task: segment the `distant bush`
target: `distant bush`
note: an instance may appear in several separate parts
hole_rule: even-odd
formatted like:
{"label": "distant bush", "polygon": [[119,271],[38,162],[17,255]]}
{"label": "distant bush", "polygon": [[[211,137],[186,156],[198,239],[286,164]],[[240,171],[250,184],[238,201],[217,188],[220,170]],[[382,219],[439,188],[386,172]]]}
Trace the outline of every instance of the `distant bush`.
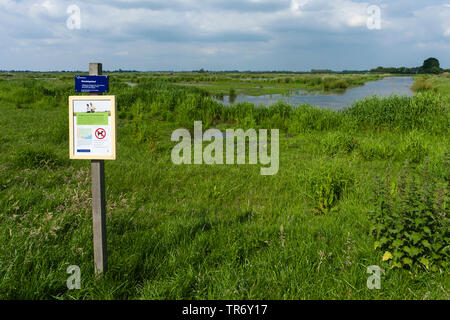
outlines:
{"label": "distant bush", "polygon": [[324,78],[322,84],[323,86],[323,90],[326,91],[336,89],[346,89],[349,85],[346,80],[337,78],[335,77],[328,77]]}
{"label": "distant bush", "polygon": [[310,85],[315,86],[321,85],[323,81],[321,77],[315,76],[317,77],[312,77],[306,78],[309,80],[307,81]]}

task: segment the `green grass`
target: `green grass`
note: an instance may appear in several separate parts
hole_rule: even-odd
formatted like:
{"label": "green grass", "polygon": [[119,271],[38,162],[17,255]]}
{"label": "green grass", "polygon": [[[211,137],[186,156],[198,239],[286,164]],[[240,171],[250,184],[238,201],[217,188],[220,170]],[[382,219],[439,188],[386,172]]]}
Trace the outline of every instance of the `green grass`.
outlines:
{"label": "green grass", "polygon": [[[152,75],[151,79],[155,79],[180,85],[187,86],[195,86],[200,87],[209,92],[211,95],[219,97],[224,95],[228,95],[230,90],[235,90],[236,94],[256,95],[279,94],[286,94],[295,93],[301,90],[326,93],[339,92],[352,87],[360,86],[369,81],[379,80],[387,75],[359,74],[336,74],[331,76],[324,74],[250,74],[243,73],[237,74],[223,74],[219,73],[199,74],[190,73],[192,74]],[[136,83],[146,81],[150,77],[144,77],[135,79]]]}
{"label": "green grass", "polygon": [[412,87],[410,88],[415,92],[424,92],[434,90],[435,92],[437,88],[428,80],[423,77],[416,77],[415,81]]}
{"label": "green grass", "polygon": [[[448,181],[448,154],[449,150],[448,113],[448,78],[432,78],[440,94],[433,92],[420,93],[411,99],[395,97],[365,99],[345,111],[337,112],[306,106],[295,108],[280,103],[267,108],[258,108],[247,102],[226,108],[213,101],[207,90],[189,86],[184,87],[153,79],[156,75],[143,75],[139,85],[131,88],[124,83],[138,76],[133,74],[112,75],[111,94],[117,95],[119,111],[117,161],[106,161],[106,179],[109,270],[103,279],[94,278],[89,161],[68,161],[67,96],[73,93],[73,78],[66,74],[55,74],[56,80],[31,80],[37,75],[21,74],[12,81],[0,80],[0,295],[1,299],[353,299],[449,299],[449,270],[431,272],[420,266],[410,269],[391,269],[389,262],[381,262],[383,252],[374,249],[375,239],[369,234],[373,223],[368,216],[375,210],[374,195],[376,180],[386,175],[387,167],[394,180],[408,159],[417,171],[429,166],[431,175],[441,182]],[[280,128],[280,170],[276,176],[260,176],[259,165],[177,166],[170,161],[172,130],[182,127],[192,128],[194,120],[202,120],[205,127]],[[317,212],[324,195],[316,186],[326,183],[328,172],[337,183],[340,196],[330,212]],[[366,268],[378,264],[384,271],[381,290],[368,290]],[[81,266],[81,290],[68,291],[66,268],[70,265]]]}
{"label": "green grass", "polygon": [[420,92],[433,91],[438,93],[443,96],[448,104],[450,104],[450,75],[448,74],[446,75],[420,75],[415,77],[415,82],[412,88],[415,92]]}

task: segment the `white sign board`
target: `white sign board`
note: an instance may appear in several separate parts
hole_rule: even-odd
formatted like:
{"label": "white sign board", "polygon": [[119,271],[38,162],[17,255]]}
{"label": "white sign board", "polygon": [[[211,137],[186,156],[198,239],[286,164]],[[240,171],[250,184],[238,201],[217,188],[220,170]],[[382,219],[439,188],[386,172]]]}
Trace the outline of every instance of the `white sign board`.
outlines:
{"label": "white sign board", "polygon": [[69,123],[70,159],[116,160],[116,121],[115,117],[116,111],[115,96],[69,96]]}

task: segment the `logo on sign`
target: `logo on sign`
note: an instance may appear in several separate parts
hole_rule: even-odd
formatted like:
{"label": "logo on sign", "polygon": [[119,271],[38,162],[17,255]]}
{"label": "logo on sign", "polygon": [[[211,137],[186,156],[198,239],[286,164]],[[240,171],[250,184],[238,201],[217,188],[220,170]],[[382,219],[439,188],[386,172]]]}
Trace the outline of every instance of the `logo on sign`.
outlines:
{"label": "logo on sign", "polygon": [[101,140],[105,138],[106,136],[106,131],[104,129],[100,128],[96,130],[95,133],[96,138]]}

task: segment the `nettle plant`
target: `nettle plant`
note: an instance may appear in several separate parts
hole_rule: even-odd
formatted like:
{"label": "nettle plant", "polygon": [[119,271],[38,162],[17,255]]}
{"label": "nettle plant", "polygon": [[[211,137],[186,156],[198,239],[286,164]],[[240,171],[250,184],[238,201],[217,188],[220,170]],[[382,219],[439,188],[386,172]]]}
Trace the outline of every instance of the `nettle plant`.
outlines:
{"label": "nettle plant", "polygon": [[391,182],[388,175],[384,182],[379,181],[376,190],[376,210],[372,213],[373,225],[370,232],[376,237],[375,248],[384,251],[382,260],[391,263],[392,268],[411,268],[415,266],[422,266],[428,270],[447,272],[449,265],[449,243],[450,239],[448,210],[449,206],[449,177],[440,182],[431,177],[427,167],[420,172],[410,168],[407,162],[403,168],[397,183]]}

